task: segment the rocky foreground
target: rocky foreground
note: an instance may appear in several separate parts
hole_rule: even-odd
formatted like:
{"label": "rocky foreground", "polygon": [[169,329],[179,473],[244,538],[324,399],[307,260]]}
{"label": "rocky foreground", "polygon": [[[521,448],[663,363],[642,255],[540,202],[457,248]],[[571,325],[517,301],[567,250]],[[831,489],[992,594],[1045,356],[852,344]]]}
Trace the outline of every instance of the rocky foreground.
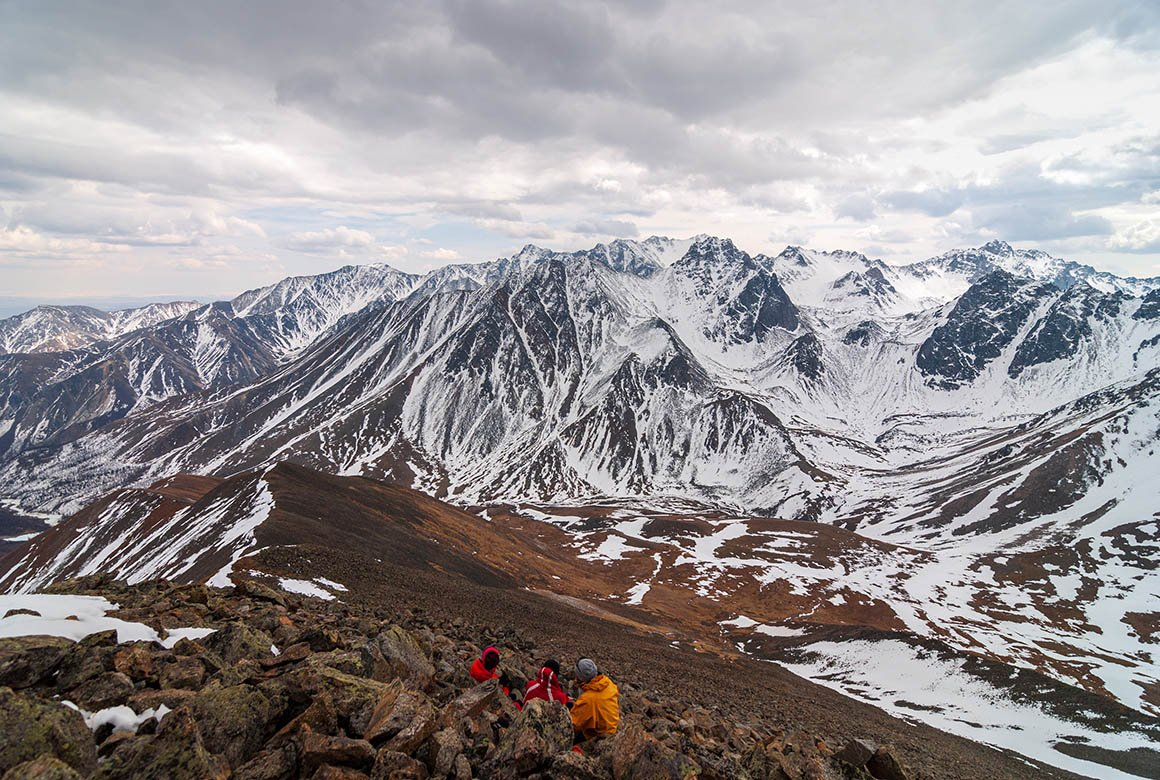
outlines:
{"label": "rocky foreground", "polygon": [[[640,687],[610,668],[621,689],[622,725],[618,735],[585,746],[583,754],[570,750],[572,731],[567,710],[554,703],[534,702],[518,713],[492,682],[476,685],[466,672],[482,641],[501,646],[508,675],[520,683],[533,675],[542,659],[533,640],[513,629],[480,630],[461,619],[441,621],[416,608],[391,611],[397,623],[338,602],[288,595],[247,579],[231,590],[156,581],[131,587],[94,577],[60,583],[48,592],[102,596],[121,605],[117,618],[150,625],[164,637],[166,629],[200,627],[216,629],[200,639],[181,638],[169,650],[154,642],[118,643],[115,630],[94,634],[80,641],[41,636],[0,639],[0,775],[3,779],[92,777],[243,778],[249,780],[284,778],[573,778],[577,780],[675,778],[920,778],[928,775],[907,771],[889,747],[873,745],[853,734],[837,745],[803,732],[788,733],[761,722],[737,722],[718,711]],[[92,717],[125,705],[137,718]]]}

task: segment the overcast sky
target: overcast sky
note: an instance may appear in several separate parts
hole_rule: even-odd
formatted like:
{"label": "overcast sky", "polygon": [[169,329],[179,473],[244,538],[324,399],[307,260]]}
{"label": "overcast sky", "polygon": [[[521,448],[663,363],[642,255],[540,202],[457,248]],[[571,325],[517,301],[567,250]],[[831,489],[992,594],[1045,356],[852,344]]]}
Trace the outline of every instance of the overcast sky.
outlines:
{"label": "overcast sky", "polygon": [[853,249],[897,263],[999,238],[1124,274],[1160,276],[1160,2],[1137,2],[838,2],[668,3],[658,0],[611,4],[537,0],[182,2],[0,2],[0,295],[52,299],[134,296],[213,298],[300,273],[318,273],[347,263],[384,261],[410,271],[510,254],[526,243],[573,250],[618,237],[726,235],[751,252],[777,252],[787,244]]}

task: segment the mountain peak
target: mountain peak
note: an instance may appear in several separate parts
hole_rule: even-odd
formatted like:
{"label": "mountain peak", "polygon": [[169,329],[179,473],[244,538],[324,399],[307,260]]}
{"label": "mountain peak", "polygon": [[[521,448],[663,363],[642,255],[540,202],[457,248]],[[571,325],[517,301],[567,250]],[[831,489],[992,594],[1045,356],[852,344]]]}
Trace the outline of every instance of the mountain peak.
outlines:
{"label": "mountain peak", "polygon": [[1000,240],[993,240],[980,247],[980,250],[988,253],[1006,256],[1011,255],[1015,253],[1014,249],[1007,242]]}

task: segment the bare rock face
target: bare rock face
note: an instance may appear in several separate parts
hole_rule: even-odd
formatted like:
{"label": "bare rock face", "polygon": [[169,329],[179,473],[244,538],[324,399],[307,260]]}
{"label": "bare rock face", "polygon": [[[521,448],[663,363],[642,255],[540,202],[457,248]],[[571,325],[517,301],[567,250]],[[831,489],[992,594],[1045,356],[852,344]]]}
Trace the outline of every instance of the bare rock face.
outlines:
{"label": "bare rock face", "polygon": [[8,688],[0,688],[0,750],[0,772],[6,772],[19,764],[47,754],[55,757],[82,774],[91,773],[97,762],[96,749],[92,735],[79,713],[62,705],[19,694]]}

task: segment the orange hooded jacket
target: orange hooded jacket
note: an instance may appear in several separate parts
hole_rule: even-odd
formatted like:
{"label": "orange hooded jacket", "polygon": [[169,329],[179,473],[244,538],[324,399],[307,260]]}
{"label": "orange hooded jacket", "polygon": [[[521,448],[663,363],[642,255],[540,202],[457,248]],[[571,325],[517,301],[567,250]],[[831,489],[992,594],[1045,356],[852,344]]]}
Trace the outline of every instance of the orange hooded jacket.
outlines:
{"label": "orange hooded jacket", "polygon": [[615,734],[620,720],[618,688],[606,675],[600,674],[588,682],[581,685],[581,691],[572,708],[571,715],[575,732],[584,739]]}

